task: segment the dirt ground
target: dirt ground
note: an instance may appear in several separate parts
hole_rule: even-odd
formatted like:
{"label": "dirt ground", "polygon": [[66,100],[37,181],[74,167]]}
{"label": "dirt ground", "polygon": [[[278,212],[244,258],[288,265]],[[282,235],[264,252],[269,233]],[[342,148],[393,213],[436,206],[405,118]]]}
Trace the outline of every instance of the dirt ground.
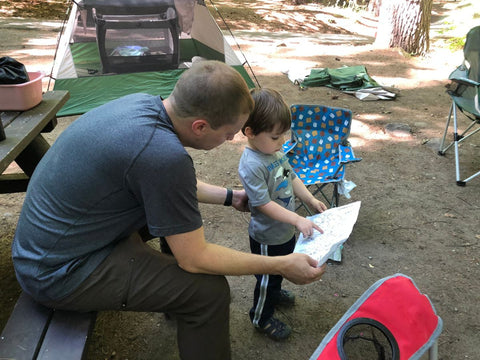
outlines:
{"label": "dirt ground", "polygon": [[[463,187],[456,186],[453,151],[442,157],[437,154],[439,140],[442,136],[450,105],[445,89],[449,73],[461,62],[462,52],[448,49],[446,40],[454,36],[461,36],[478,23],[479,10],[473,11],[469,1],[434,1],[431,35],[431,51],[426,57],[410,58],[397,49],[379,50],[372,46],[376,20],[363,12],[349,13],[343,10],[307,5],[293,11],[270,2],[259,1],[255,19],[292,25],[277,32],[263,24],[238,22],[230,25],[240,46],[262,87],[273,87],[283,94],[288,103],[316,103],[352,109],[354,117],[350,140],[356,152],[363,160],[348,167],[346,178],[358,185],[351,193],[351,199],[341,198],[341,204],[362,200],[360,214],[351,236],[345,244],[342,264],[330,264],[322,280],[306,286],[298,286],[286,281],[284,286],[296,294],[298,303],[291,309],[278,311],[277,316],[292,326],[295,332],[286,342],[277,343],[254,331],[247,314],[252,302],[253,276],[228,277],[232,293],[231,316],[231,335],[233,359],[308,359],[327,333],[363,292],[379,279],[399,272],[412,277],[420,290],[428,295],[443,320],[444,328],[439,340],[439,360],[478,359],[480,276],[479,242],[480,238],[480,178],[476,178]],[[175,325],[165,320],[163,314],[139,313],[101,312],[88,351],[88,359],[178,359]],[[336,68],[343,65],[365,65],[370,75],[382,85],[395,87],[399,93],[394,101],[361,101],[352,96],[327,88],[312,88],[302,91],[289,80],[283,71],[325,67]],[[0,54],[15,57],[32,70],[42,68],[49,72],[58,22],[45,22],[1,17]],[[10,260],[10,246],[24,194],[0,194],[0,329],[4,326],[20,292]],[[210,151],[191,151],[200,179],[222,186],[239,187],[237,165],[246,140],[238,134],[234,140]],[[248,252],[248,215],[220,206],[201,206],[208,241]],[[462,164],[467,173],[479,170],[480,136],[461,146]],[[45,137],[51,142],[75,117],[59,118],[59,127]],[[409,130],[392,132],[389,124],[401,124]],[[235,8],[226,17],[234,17]],[[470,123],[462,118],[462,125]]]}

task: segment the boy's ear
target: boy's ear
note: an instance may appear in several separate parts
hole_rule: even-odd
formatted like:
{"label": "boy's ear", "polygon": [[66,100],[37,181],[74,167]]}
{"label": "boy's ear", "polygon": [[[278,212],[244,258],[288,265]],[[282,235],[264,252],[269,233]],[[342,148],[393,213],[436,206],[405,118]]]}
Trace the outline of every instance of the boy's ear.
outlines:
{"label": "boy's ear", "polygon": [[202,135],[210,126],[208,122],[206,120],[202,119],[198,119],[194,121],[193,120],[191,127],[194,133],[198,136]]}
{"label": "boy's ear", "polygon": [[255,135],[251,127],[247,126],[246,128],[245,126],[244,132],[245,136],[247,136],[249,138],[253,138]]}

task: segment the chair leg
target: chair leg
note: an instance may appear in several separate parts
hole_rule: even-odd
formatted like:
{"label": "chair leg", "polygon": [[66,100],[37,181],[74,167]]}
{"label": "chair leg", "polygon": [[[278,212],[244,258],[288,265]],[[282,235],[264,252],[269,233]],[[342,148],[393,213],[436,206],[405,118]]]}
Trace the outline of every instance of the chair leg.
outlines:
{"label": "chair leg", "polygon": [[[445,155],[446,152],[453,144],[454,148],[455,164],[456,184],[459,186],[465,186],[467,182],[476,177],[480,175],[480,171],[465,179],[461,181],[461,175],[459,155],[459,144],[466,139],[480,131],[480,127],[475,130],[468,133],[478,122],[474,121],[460,134],[458,133],[457,112],[457,108],[454,101],[452,104],[446,125],[443,137],[439,148],[438,155]],[[453,141],[447,146],[445,146],[445,142],[446,136],[450,122],[453,117],[453,129],[454,127]]]}
{"label": "chair leg", "polygon": [[321,194],[329,207],[337,207],[339,203],[338,183],[331,183],[333,187],[333,192],[331,196],[327,196],[326,192],[324,191],[324,187],[330,184],[330,183],[325,183],[321,185],[315,185],[316,187],[315,191],[312,192],[313,196],[315,196],[319,193]]}
{"label": "chair leg", "polygon": [[459,153],[459,149],[458,147],[459,143],[476,133],[480,131],[480,127],[468,134],[468,135],[464,136],[472,127],[476,125],[476,122],[472,122],[462,134],[458,135],[457,120],[457,112],[455,106],[453,110],[454,130],[454,135],[455,153],[456,175],[456,182],[458,186],[465,186],[467,182],[479,175],[480,175],[480,171],[465,179],[461,180],[460,168]]}
{"label": "chair leg", "polygon": [[459,160],[458,147],[458,143],[460,139],[458,135],[457,120],[457,113],[455,104],[452,105],[453,109],[453,114],[454,134],[454,139],[455,159],[455,165],[456,177],[457,185],[462,186],[466,185],[463,183],[464,184],[459,183],[460,181],[460,167]]}
{"label": "chair leg", "polygon": [[313,214],[311,210],[309,208],[304,202],[299,199],[300,203],[300,205],[296,207],[295,211],[297,212],[300,208],[304,207],[309,216],[312,216]]}
{"label": "chair leg", "polygon": [[[333,187],[333,193],[331,197],[328,197],[323,190],[324,187],[329,184],[324,184],[320,186],[315,184],[316,188],[312,193],[312,195],[315,196],[319,193],[322,195],[327,204],[330,208],[337,207],[338,207],[339,203],[339,199],[340,195],[338,189],[338,183],[332,183]],[[296,207],[296,211],[297,211],[302,207],[304,207],[309,216],[311,216],[315,214],[309,209],[308,205],[303,202],[299,199],[300,200],[300,204]]]}
{"label": "chair leg", "polygon": [[463,185],[474,178],[480,175],[480,171],[478,171],[478,172],[467,178],[460,182],[464,183],[463,184]]}
{"label": "chair leg", "polygon": [[[330,208],[338,207],[339,203],[339,193],[338,188],[339,184],[337,183],[333,183],[333,192],[332,199],[330,203]],[[343,245],[342,245],[337,248],[337,249],[328,259],[337,263],[341,263],[342,261],[342,255]]]}
{"label": "chair leg", "polygon": [[329,260],[333,261],[337,263],[341,263],[342,261],[342,255],[343,245],[340,245],[335,251],[328,259]]}
{"label": "chair leg", "polygon": [[452,105],[450,109],[448,118],[446,124],[444,132],[441,143],[439,149],[438,153],[443,156],[448,149],[453,145],[453,142],[451,143],[446,147],[444,147],[445,142],[447,133],[448,133],[448,130],[452,116],[455,106],[455,104],[452,100]]}
{"label": "chair leg", "polygon": [[334,207],[338,207],[339,203],[339,198],[338,183],[334,183],[333,185],[334,187],[333,191],[332,200],[330,204],[332,208]]}
{"label": "chair leg", "polygon": [[433,345],[429,348],[429,360],[438,360],[438,341],[435,341]]}

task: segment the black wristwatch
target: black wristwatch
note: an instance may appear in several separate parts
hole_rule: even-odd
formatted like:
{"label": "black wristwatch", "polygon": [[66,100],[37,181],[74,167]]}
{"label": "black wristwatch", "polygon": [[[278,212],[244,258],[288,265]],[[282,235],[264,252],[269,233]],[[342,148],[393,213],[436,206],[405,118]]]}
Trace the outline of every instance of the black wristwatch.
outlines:
{"label": "black wristwatch", "polygon": [[227,192],[224,204],[224,206],[231,206],[232,204],[233,194],[233,190],[229,188],[227,188]]}

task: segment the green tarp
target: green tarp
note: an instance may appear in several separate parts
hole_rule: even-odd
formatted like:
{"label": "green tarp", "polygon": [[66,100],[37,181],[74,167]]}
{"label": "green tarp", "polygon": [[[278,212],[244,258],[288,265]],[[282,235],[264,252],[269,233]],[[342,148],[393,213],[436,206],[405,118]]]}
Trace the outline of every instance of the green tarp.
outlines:
{"label": "green tarp", "polygon": [[343,67],[335,69],[326,68],[320,69],[312,69],[309,75],[304,80],[302,83],[303,86],[310,87],[326,86],[338,89],[342,91],[354,91],[356,90],[380,86],[375,80],[368,75],[366,68],[362,65],[355,66]]}
{"label": "green tarp", "polygon": [[361,64],[356,66],[346,66],[334,69],[327,68],[311,69],[309,75],[296,78],[292,81],[297,84],[302,88],[326,86],[354,96],[358,99],[363,101],[380,100],[394,100],[398,91],[391,87],[380,86],[373,78],[368,75],[366,68]]}

